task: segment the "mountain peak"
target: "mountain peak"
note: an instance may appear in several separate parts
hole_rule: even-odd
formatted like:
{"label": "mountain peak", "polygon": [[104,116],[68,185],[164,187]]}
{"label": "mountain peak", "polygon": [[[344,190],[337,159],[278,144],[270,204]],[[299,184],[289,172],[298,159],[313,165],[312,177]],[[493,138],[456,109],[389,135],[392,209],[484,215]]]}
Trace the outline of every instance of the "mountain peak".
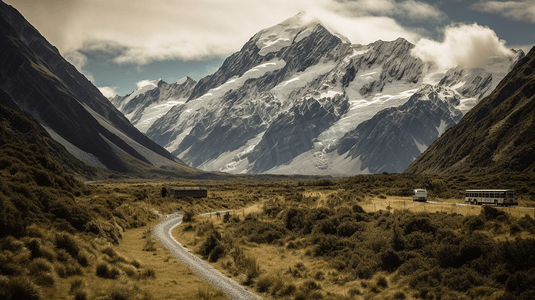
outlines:
{"label": "mountain peak", "polygon": [[263,56],[271,52],[275,52],[279,50],[303,39],[311,34],[317,26],[321,26],[339,38],[344,42],[350,43],[347,38],[330,30],[317,18],[309,14],[305,11],[301,11],[296,15],[276,25],[260,31],[253,37],[256,41],[256,46],[260,49],[259,54]]}

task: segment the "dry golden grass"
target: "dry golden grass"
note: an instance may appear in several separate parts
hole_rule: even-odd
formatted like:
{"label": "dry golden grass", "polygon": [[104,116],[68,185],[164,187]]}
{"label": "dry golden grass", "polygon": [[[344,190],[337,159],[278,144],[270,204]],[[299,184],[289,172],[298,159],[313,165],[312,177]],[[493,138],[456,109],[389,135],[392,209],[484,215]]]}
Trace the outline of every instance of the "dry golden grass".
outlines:
{"label": "dry golden grass", "polygon": [[[482,211],[482,206],[455,205],[459,203],[463,203],[463,199],[447,199],[431,198],[432,203],[413,202],[411,197],[389,196],[372,191],[365,193],[353,193],[337,187],[325,187],[309,185],[299,186],[296,181],[282,180],[276,181],[182,181],[179,185],[200,185],[209,187],[208,199],[194,200],[190,202],[178,201],[171,198],[161,198],[160,191],[163,186],[169,187],[178,184],[174,182],[135,181],[91,184],[98,187],[98,192],[80,196],[76,200],[88,204],[93,200],[102,198],[111,200],[121,198],[140,203],[145,207],[168,213],[184,210],[193,210],[196,214],[219,210],[234,209],[233,213],[243,217],[250,214],[261,214],[263,205],[266,201],[275,200],[281,203],[299,198],[303,205],[328,206],[335,207],[342,205],[344,197],[358,198],[363,209],[368,212],[406,210],[417,212],[434,212],[453,213],[465,215],[478,215]],[[90,299],[105,295],[118,286],[134,285],[156,299],[225,299],[218,291],[214,290],[168,253],[159,243],[155,243],[156,251],[143,251],[146,241],[143,236],[153,224],[144,227],[127,230],[116,250],[129,260],[139,261],[143,267],[153,269],[157,275],[155,279],[134,279],[123,276],[115,280],[99,278],[95,274],[95,266],[91,267],[84,275],[57,280],[56,285],[46,290],[45,299],[73,299],[69,292],[72,281],[82,278],[91,292]],[[261,268],[261,276],[273,276],[281,279],[286,283],[292,282],[297,286],[308,280],[313,280],[321,286],[323,295],[336,295],[347,298],[366,299],[380,295],[384,299],[393,299],[401,295],[406,288],[406,283],[396,278],[395,274],[377,274],[369,280],[351,280],[345,275],[332,268],[325,261],[305,254],[305,249],[287,249],[282,246],[259,244],[244,241],[244,250],[247,255],[256,258]],[[198,246],[201,240],[193,231],[182,232],[182,224],[173,233],[176,239],[193,250]],[[521,217],[526,214],[535,217],[535,209],[514,207],[512,208],[497,208],[505,211],[514,217]],[[213,216],[196,216],[198,221],[212,220],[216,228],[222,229],[221,220]],[[223,266],[225,259],[212,265],[228,276],[232,276]],[[530,198],[521,196],[521,207],[534,206]],[[377,284],[380,276],[385,277],[388,283],[386,287]],[[507,233],[496,235],[496,239],[508,239]],[[268,293],[261,294],[265,299],[276,299]],[[147,194],[145,199],[139,201],[139,195]],[[406,299],[412,298],[407,293]],[[239,275],[233,279],[239,280]]]}
{"label": "dry golden grass", "polygon": [[204,291],[212,291],[211,287],[201,279],[187,267],[183,265],[160,244],[156,243],[156,251],[142,251],[145,241],[142,237],[147,228],[140,228],[127,231],[124,235],[123,241],[116,249],[131,259],[139,260],[143,266],[151,268],[156,271],[156,279],[141,280],[137,282],[139,286],[150,294],[156,299],[199,299],[199,290]]}

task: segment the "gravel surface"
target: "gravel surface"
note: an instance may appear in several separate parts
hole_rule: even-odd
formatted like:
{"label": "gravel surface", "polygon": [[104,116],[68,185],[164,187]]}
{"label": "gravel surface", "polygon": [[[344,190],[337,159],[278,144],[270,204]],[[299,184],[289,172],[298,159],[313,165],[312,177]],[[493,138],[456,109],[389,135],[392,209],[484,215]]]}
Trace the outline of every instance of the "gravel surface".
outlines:
{"label": "gravel surface", "polygon": [[209,284],[222,291],[228,298],[233,300],[244,299],[263,299],[252,292],[247,290],[235,281],[227,277],[207,263],[193,254],[186,248],[182,246],[179,242],[175,240],[171,233],[171,230],[182,222],[182,215],[178,214],[167,215],[165,220],[159,223],[154,227],[153,232],[156,239],[173,255],[183,264],[187,266],[200,277]]}

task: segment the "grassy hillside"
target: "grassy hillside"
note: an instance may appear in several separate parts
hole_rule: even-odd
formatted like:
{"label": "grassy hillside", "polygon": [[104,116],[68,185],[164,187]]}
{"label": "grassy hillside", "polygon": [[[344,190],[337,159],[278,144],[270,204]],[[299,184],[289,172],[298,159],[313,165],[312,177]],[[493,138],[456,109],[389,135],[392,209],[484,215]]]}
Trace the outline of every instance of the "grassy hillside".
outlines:
{"label": "grassy hillside", "polygon": [[[163,291],[154,293],[150,288],[163,269],[151,259],[155,253],[145,251],[155,242],[150,239],[150,224],[160,218],[156,211],[171,213],[180,210],[182,204],[161,197],[162,186],[142,186],[125,189],[119,186],[86,185],[73,176],[70,172],[92,176],[101,174],[72,157],[63,147],[50,138],[46,131],[24,113],[12,106],[9,97],[0,93],[0,299],[147,299],[162,298]],[[196,282],[194,291],[186,290],[183,299],[199,299],[199,293],[217,294],[184,268],[177,268],[184,280]],[[135,243],[129,242],[130,248],[119,251],[118,245],[137,228],[147,233]]]}
{"label": "grassy hillside", "polygon": [[413,173],[481,174],[500,173],[505,171],[526,172],[535,172],[535,48],[533,48],[526,57],[519,61],[511,72],[504,78],[493,92],[479,103],[462,118],[460,122],[445,133],[409,166],[406,172]]}

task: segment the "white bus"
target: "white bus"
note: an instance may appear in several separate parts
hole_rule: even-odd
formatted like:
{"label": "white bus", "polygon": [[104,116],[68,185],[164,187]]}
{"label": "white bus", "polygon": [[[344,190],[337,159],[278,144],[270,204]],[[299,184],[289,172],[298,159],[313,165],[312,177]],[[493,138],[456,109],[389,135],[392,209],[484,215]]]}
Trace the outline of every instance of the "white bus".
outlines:
{"label": "white bus", "polygon": [[493,190],[487,189],[483,189],[479,190],[465,190],[465,203],[475,205],[489,204],[493,204],[497,206],[505,206],[518,205],[518,200],[516,196],[515,191],[510,189]]}
{"label": "white bus", "polygon": [[413,201],[427,202],[427,191],[424,189],[414,189],[413,192]]}

